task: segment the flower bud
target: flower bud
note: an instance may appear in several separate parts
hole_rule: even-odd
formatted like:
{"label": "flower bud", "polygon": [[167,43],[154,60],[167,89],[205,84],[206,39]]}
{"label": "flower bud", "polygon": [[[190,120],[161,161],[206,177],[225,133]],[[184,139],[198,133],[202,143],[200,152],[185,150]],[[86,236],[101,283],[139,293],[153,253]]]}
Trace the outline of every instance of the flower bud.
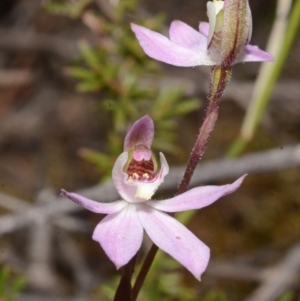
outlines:
{"label": "flower bud", "polygon": [[212,2],[207,2],[207,12],[209,20],[208,50],[212,59],[220,65],[227,67],[231,66],[236,60],[250,40],[252,32],[252,22],[251,11],[249,5],[248,0],[229,0],[221,1],[215,0]]}

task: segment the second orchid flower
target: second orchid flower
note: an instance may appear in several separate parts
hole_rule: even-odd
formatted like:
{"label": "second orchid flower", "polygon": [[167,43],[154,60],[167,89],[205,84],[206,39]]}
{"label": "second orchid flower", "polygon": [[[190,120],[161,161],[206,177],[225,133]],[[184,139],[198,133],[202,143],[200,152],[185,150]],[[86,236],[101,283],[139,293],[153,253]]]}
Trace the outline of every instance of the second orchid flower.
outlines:
{"label": "second orchid flower", "polygon": [[234,64],[242,62],[258,61],[273,61],[273,57],[268,53],[259,49],[258,47],[249,44],[252,33],[252,19],[250,10],[248,0],[231,0],[219,1],[207,2],[207,12],[210,23],[201,22],[199,26],[199,32],[183,22],[177,20],[172,22],[169,31],[169,38],[141,26],[133,24],[131,26],[141,46],[147,55],[155,59],[172,65],[184,67],[202,65],[219,65],[227,68]]}

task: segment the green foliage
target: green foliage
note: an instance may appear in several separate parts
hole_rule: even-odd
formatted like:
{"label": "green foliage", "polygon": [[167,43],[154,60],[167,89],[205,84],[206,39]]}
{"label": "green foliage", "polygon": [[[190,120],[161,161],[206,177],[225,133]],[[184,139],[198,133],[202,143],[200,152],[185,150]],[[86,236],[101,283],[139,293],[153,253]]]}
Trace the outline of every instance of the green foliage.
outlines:
{"label": "green foliage", "polygon": [[[93,93],[98,95],[99,99],[96,106],[101,112],[105,111],[109,114],[111,122],[111,128],[106,130],[107,148],[104,152],[97,152],[93,150],[83,149],[79,153],[83,158],[98,166],[102,173],[103,178],[109,177],[115,159],[122,151],[124,137],[129,126],[135,121],[146,114],[150,115],[155,123],[156,130],[153,148],[162,151],[174,154],[178,154],[180,150],[176,145],[178,120],[182,116],[198,109],[200,105],[199,99],[184,99],[183,91],[179,88],[160,86],[159,64],[155,61],[148,58],[139,45],[131,30],[126,16],[137,10],[138,0],[123,0],[115,7],[113,21],[93,13],[93,17],[98,20],[97,24],[101,24],[97,31],[101,36],[99,47],[91,47],[87,41],[80,41],[78,45],[81,53],[80,57],[72,63],[66,73],[77,80],[76,89],[82,93]],[[64,12],[64,8],[68,16],[78,17],[88,2],[77,0],[75,8],[69,9],[67,4],[62,5],[57,2],[48,3],[47,7],[50,12]],[[160,14],[154,17],[136,20],[137,23],[155,30],[161,30],[164,20],[164,16]]]}
{"label": "green foliage", "polygon": [[19,276],[14,278],[8,266],[4,266],[0,268],[0,300],[7,301],[14,301],[18,293],[22,290],[25,285],[25,280],[24,278]]}

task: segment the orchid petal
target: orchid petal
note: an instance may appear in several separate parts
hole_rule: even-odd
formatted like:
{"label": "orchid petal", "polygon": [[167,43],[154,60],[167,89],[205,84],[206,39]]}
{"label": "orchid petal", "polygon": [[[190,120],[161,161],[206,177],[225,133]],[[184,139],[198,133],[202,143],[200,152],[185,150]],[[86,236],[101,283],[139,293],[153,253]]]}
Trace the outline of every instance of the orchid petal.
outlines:
{"label": "orchid petal", "polygon": [[125,265],[137,252],[141,246],[143,235],[143,228],[138,218],[136,211],[136,206],[128,204],[122,211],[105,217],[96,227],[93,234],[93,239],[100,243],[105,252],[112,262],[116,265],[117,269]]}
{"label": "orchid petal", "polygon": [[200,22],[199,25],[199,29],[200,33],[201,33],[207,37],[208,37],[210,28],[209,23],[205,22]]}
{"label": "orchid petal", "polygon": [[75,193],[70,193],[63,189],[61,191],[61,196],[67,198],[71,200],[75,203],[88,210],[95,213],[108,214],[112,214],[118,212],[124,208],[126,204],[126,202],[122,200],[120,201],[104,203],[94,201],[82,196]]}
{"label": "orchid petal", "polygon": [[127,134],[125,138],[124,145],[124,150],[127,151],[133,149],[134,149],[135,146],[140,145],[147,146],[148,149],[152,148],[151,147],[154,135],[154,124],[152,119],[147,115],[145,115],[145,116],[136,121],[132,126]]}
{"label": "orchid petal", "polygon": [[237,190],[243,181],[246,175],[244,175],[234,182],[235,183],[219,186],[208,186],[198,187],[190,190],[182,194],[166,200],[158,201],[150,201],[145,203],[153,208],[167,212],[178,212],[195,209],[199,209],[207,206],[211,204],[220,198]]}
{"label": "orchid petal", "polygon": [[169,32],[170,38],[171,41],[176,43],[184,47],[194,50],[202,51],[206,51],[207,43],[207,38],[203,35],[182,21],[176,20],[171,23],[171,24]]}
{"label": "orchid petal", "polygon": [[246,45],[243,51],[242,55],[239,56],[236,62],[236,63],[243,62],[251,62],[249,61],[256,62],[264,62],[262,61],[270,62],[274,61],[274,58],[269,53],[262,50],[257,46],[251,45]]}
{"label": "orchid petal", "polygon": [[211,59],[206,51],[197,51],[182,46],[169,40],[169,39],[162,35],[156,32],[150,30],[141,26],[140,26],[131,23],[131,27],[135,34],[141,46],[147,55],[154,59],[167,63],[172,65],[185,67],[201,65],[215,65],[215,62],[211,60]]}
{"label": "orchid petal", "polygon": [[150,208],[142,204],[138,210],[138,215],[145,230],[153,242],[160,248],[170,255],[184,266],[200,281],[201,274],[205,271],[209,260],[210,254],[209,248],[197,238],[194,234],[173,218],[162,212]]}

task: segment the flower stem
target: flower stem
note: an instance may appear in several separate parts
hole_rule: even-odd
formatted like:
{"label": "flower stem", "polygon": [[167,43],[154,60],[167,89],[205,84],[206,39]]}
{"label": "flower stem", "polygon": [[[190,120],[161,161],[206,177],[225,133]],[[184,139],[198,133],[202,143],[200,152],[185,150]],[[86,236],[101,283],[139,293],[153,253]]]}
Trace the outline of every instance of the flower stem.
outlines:
{"label": "flower stem", "polygon": [[137,255],[135,255],[123,268],[123,273],[119,284],[114,297],[113,301],[134,301],[131,284],[131,280],[134,269],[135,264]]}
{"label": "flower stem", "polygon": [[158,250],[158,247],[154,244],[153,243],[148,253],[147,254],[142,266],[140,270],[136,280],[133,287],[132,292],[133,297],[133,301],[135,301],[143,284],[146,277],[148,273],[154,259]]}
{"label": "flower stem", "polygon": [[[211,72],[211,79],[206,112],[205,117],[194,146],[190,155],[188,163],[182,180],[177,190],[176,194],[180,194],[186,191],[190,182],[191,178],[198,163],[204,153],[206,146],[217,121],[218,115],[219,102],[224,91],[230,79],[231,73],[231,69],[220,66],[214,66]],[[157,246],[153,244],[146,257],[140,270],[132,290],[133,294],[133,301],[135,301],[147,275],[158,250]]]}
{"label": "flower stem", "polygon": [[213,130],[215,126],[218,116],[219,103],[222,95],[230,79],[231,74],[231,70],[220,66],[216,66],[212,69],[211,73],[210,90],[209,88],[208,102],[205,116],[204,121],[199,131],[199,133],[189,158],[185,172],[182,180],[177,190],[177,194],[181,194],[187,190],[189,184],[195,169],[199,161],[205,152],[206,146]]}

